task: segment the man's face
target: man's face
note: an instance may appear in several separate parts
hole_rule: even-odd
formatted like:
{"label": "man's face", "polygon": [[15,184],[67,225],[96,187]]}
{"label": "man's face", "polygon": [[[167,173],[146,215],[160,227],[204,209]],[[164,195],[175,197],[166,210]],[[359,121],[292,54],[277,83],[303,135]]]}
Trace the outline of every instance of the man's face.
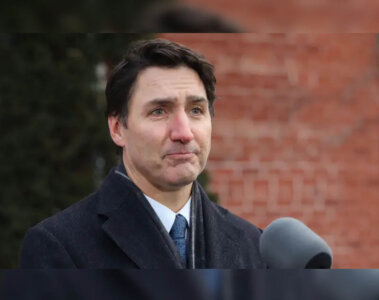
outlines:
{"label": "man's face", "polygon": [[175,190],[193,182],[204,168],[210,151],[211,141],[211,120],[205,88],[197,73],[188,67],[181,66],[174,68],[150,67],[142,71],[137,78],[129,104],[126,128],[121,128],[124,142],[123,159],[128,173],[133,179],[147,181],[160,190]]}

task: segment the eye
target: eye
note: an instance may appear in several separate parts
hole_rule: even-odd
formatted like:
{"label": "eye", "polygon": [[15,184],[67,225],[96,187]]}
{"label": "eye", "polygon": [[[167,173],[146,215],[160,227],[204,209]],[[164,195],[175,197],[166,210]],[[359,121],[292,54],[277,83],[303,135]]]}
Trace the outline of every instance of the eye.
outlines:
{"label": "eye", "polygon": [[158,115],[163,115],[164,113],[164,109],[162,108],[158,108],[154,110],[151,112],[151,115],[160,116]]}
{"label": "eye", "polygon": [[191,112],[194,114],[198,115],[203,113],[203,110],[199,107],[195,107],[191,109]]}

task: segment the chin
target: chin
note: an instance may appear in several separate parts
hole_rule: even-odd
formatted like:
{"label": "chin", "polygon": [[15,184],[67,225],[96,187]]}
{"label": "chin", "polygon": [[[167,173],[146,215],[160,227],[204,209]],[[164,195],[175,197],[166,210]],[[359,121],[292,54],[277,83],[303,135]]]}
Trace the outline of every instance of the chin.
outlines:
{"label": "chin", "polygon": [[174,187],[180,187],[185,186],[192,183],[194,181],[195,181],[198,175],[198,174],[193,172],[189,172],[185,174],[182,173],[172,174],[166,178],[166,180],[168,183],[170,185]]}

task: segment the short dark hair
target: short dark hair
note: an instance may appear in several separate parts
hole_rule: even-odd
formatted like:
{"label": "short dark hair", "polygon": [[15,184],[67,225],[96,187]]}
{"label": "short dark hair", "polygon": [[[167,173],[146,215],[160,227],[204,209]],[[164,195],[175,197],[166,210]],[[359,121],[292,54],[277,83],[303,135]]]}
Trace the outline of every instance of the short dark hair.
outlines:
{"label": "short dark hair", "polygon": [[107,116],[119,116],[125,127],[128,113],[128,105],[138,74],[143,70],[152,66],[172,68],[180,66],[186,66],[197,72],[204,85],[209,105],[209,110],[212,117],[214,116],[214,111],[213,104],[215,100],[215,89],[216,79],[214,75],[214,66],[205,59],[204,56],[184,46],[174,42],[162,39],[154,39],[139,41],[133,43],[120,63],[114,69],[109,77],[106,88],[107,110]]}

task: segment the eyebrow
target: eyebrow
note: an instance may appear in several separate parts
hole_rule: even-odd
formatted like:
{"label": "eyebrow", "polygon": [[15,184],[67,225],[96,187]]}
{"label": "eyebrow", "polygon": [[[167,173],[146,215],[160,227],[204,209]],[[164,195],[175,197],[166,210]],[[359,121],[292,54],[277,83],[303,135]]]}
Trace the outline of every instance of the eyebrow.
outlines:
{"label": "eyebrow", "polygon": [[[174,103],[177,101],[177,98],[169,97],[165,98],[156,98],[151,100],[144,105],[145,107],[149,107],[157,105],[162,105],[162,106]],[[191,95],[186,97],[187,101],[194,103],[204,102],[208,102],[208,101],[205,97]]]}
{"label": "eyebrow", "polygon": [[209,101],[205,98],[200,96],[188,96],[187,99],[188,100],[192,102],[207,102]]}

